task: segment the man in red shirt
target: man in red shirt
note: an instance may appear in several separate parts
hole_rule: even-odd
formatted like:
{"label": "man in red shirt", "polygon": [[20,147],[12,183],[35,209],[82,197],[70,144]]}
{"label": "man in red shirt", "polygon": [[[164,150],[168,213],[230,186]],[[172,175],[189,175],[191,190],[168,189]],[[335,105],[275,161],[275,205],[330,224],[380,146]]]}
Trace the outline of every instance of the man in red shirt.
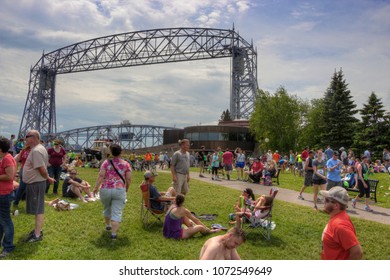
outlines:
{"label": "man in red shirt", "polygon": [[255,158],[255,160],[252,166],[252,169],[249,174],[249,178],[255,183],[259,183],[262,176],[262,171],[264,170],[264,166],[262,162],[261,163],[260,158]]}
{"label": "man in red shirt", "polygon": [[363,254],[362,249],[357,238],[355,229],[350,218],[346,212],[346,208],[348,207],[349,196],[347,192],[344,188],[336,186],[328,191],[320,191],[320,194],[325,197],[324,211],[330,215],[330,219],[323,232],[322,239],[322,249],[321,258],[324,260],[344,260],[361,259]]}
{"label": "man in red shirt", "polygon": [[10,200],[10,196],[14,189],[14,185],[13,183],[16,173],[16,163],[12,155],[8,153],[10,146],[10,140],[4,138],[0,138],[0,238],[3,249],[0,255],[0,259],[6,258],[14,249],[15,247],[13,243],[14,235],[14,226],[11,217],[10,212],[11,204]]}
{"label": "man in red shirt", "polygon": [[230,175],[233,169],[233,154],[227,147],[226,149],[222,156],[223,161],[225,170],[227,175],[227,179],[230,180]]}

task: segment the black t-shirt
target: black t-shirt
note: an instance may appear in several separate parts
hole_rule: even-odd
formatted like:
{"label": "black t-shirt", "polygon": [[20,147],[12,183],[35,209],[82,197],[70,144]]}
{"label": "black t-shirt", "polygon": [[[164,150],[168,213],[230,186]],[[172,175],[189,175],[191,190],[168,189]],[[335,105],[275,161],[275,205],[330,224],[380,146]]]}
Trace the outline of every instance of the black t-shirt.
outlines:
{"label": "black t-shirt", "polygon": [[199,151],[198,154],[198,161],[204,161],[205,159],[204,160],[204,155],[203,151]]}
{"label": "black t-shirt", "polygon": [[68,189],[71,184],[69,181],[71,180],[75,181],[79,183],[82,183],[82,179],[75,177],[73,180],[70,176],[66,177],[63,183],[62,187],[63,195],[68,192]]}

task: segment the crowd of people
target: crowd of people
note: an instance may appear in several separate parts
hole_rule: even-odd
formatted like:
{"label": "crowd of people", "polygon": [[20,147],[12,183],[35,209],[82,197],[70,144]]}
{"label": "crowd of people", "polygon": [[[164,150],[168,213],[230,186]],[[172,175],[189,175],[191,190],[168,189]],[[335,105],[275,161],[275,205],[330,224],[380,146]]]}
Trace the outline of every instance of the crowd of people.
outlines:
{"label": "crowd of people", "polygon": [[[269,151],[258,157],[247,157],[245,151],[239,148],[234,150],[217,148],[206,152],[205,146],[195,153],[190,153],[190,140],[184,139],[179,141],[180,148],[170,158],[163,152],[156,154],[146,153],[142,158],[148,168],[144,174],[144,181],[140,184],[148,187],[153,209],[166,212],[163,228],[163,234],[166,238],[187,239],[198,233],[206,235],[220,231],[221,229],[209,228],[191,211],[184,206],[185,201],[190,188],[190,166],[199,166],[199,177],[204,177],[210,167],[211,180],[231,180],[232,172],[237,172],[237,180],[258,183],[262,180],[266,185],[279,169],[283,172],[290,169],[294,174],[297,170],[304,178],[304,183],[298,197],[304,200],[303,193],[307,187],[314,186],[313,202],[316,210],[320,194],[325,198],[324,210],[332,217],[324,231],[322,259],[361,258],[362,253],[353,225],[345,211],[348,204],[349,197],[345,187],[358,189],[359,193],[352,201],[351,206],[355,208],[359,199],[365,198],[364,210],[372,212],[369,203],[370,192],[367,183],[367,177],[370,172],[390,172],[390,154],[386,148],[383,154],[383,164],[377,161],[371,162],[371,154],[367,150],[360,158],[355,156],[351,150],[347,152],[343,147],[334,152],[329,146],[325,151],[321,149],[314,151],[306,147],[302,152],[281,156],[277,150],[273,153]],[[54,140],[50,146],[44,146],[38,131],[32,130],[26,133],[25,139],[20,139],[16,142],[14,137],[0,139],[0,236],[3,248],[0,257],[5,259],[15,248],[13,241],[14,229],[11,214],[11,200],[16,208],[24,194],[26,198],[26,213],[33,215],[35,224],[34,229],[26,235],[26,242],[37,242],[43,240],[45,196],[53,185],[53,194],[58,194],[59,183],[62,173],[67,173],[62,186],[63,197],[79,198],[84,204],[98,196],[103,206],[103,218],[106,230],[110,232],[111,239],[115,240],[121,225],[127,192],[131,183],[132,169],[136,157],[133,152],[129,157],[122,155],[122,147],[112,142],[103,153],[98,165],[100,171],[93,189],[90,183],[77,177],[77,166],[86,167],[83,156],[79,159],[73,152],[67,153],[59,140]],[[236,250],[245,240],[245,234],[241,228],[242,218],[256,214],[261,218],[266,217],[275,197],[261,194],[256,200],[251,188],[245,188],[234,207],[234,227],[225,234],[208,239],[201,250],[200,259],[241,259]],[[172,176],[172,186],[165,192],[159,192],[155,184],[157,174],[153,170],[152,166],[159,165],[162,170],[167,162]],[[340,226],[344,227],[342,248],[335,246],[334,232]],[[21,167],[17,172],[19,162]]]}

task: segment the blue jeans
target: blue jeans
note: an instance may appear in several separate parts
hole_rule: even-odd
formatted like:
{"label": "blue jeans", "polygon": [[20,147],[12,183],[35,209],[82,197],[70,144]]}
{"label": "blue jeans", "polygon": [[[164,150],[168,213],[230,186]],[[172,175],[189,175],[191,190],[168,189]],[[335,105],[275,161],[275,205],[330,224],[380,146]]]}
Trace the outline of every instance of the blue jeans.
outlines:
{"label": "blue jeans", "polygon": [[[56,194],[58,193],[58,188],[60,179],[60,175],[62,171],[62,167],[60,166],[52,166],[48,167],[49,176],[55,179],[53,190],[53,193]],[[50,185],[50,183],[47,183],[46,193],[48,192]]]}
{"label": "blue jeans", "polygon": [[20,169],[19,174],[20,174],[19,176],[20,180],[19,187],[16,191],[16,195],[13,204],[15,206],[17,206],[23,195],[26,191],[26,185],[23,181],[22,175],[23,171],[24,170]]}
{"label": "blue jeans", "polygon": [[10,199],[10,195],[8,194],[6,195],[0,195],[0,238],[1,244],[3,247],[5,251],[9,252],[13,251],[15,247],[13,243],[14,235],[14,226],[11,217],[10,210],[11,204]]}

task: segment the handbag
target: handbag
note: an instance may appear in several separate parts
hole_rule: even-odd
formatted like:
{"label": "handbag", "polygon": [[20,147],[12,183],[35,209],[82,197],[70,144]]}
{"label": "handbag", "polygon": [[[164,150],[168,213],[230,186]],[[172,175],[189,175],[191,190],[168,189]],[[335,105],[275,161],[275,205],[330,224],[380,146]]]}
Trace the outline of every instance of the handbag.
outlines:
{"label": "handbag", "polygon": [[124,178],[123,177],[116,168],[112,161],[113,160],[109,160],[109,161],[118,175],[126,186],[126,182]]}

